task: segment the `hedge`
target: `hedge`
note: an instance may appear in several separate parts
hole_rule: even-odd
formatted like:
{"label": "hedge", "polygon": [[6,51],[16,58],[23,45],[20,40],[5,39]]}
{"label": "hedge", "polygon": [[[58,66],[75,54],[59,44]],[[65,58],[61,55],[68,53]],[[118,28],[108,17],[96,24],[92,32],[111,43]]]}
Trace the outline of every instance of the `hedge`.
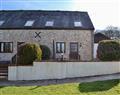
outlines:
{"label": "hedge", "polygon": [[104,40],[100,42],[98,46],[97,55],[98,58],[103,61],[119,61],[120,59],[120,42],[119,41],[111,40]]}
{"label": "hedge", "polygon": [[18,62],[16,63],[24,65],[29,65],[33,63],[33,61],[37,60],[40,61],[42,56],[42,52],[39,46],[40,45],[34,44],[28,44],[30,43],[26,44],[25,45],[20,47],[18,53],[17,57],[18,55]]}

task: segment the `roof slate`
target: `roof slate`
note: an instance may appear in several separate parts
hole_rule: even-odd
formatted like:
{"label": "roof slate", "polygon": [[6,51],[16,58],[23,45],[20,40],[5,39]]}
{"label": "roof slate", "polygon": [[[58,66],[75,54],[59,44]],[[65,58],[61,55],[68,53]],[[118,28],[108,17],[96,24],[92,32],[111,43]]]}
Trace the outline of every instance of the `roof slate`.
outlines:
{"label": "roof slate", "polygon": [[[94,30],[94,27],[90,18],[87,12],[71,11],[50,11],[34,10],[13,10],[15,11],[9,10],[1,10],[0,13],[0,20],[4,20],[5,22],[0,27],[0,29],[78,29],[82,30],[80,29],[87,30]],[[33,25],[29,27],[24,26],[25,24],[28,20],[33,20],[35,21]],[[51,27],[46,27],[45,25],[46,21],[54,21],[54,25]],[[75,21],[79,21],[83,24],[82,25],[81,27],[75,27],[74,24]]]}

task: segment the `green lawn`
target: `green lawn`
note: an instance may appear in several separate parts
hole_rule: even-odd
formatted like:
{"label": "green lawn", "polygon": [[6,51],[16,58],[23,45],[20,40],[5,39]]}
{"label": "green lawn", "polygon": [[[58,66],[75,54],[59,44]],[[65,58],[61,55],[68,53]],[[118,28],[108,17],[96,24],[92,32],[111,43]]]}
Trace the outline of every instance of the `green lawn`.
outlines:
{"label": "green lawn", "polygon": [[41,86],[1,86],[0,89],[0,95],[120,95],[120,80],[111,80],[107,81],[101,81],[86,83],[73,83],[61,84],[57,85]]}

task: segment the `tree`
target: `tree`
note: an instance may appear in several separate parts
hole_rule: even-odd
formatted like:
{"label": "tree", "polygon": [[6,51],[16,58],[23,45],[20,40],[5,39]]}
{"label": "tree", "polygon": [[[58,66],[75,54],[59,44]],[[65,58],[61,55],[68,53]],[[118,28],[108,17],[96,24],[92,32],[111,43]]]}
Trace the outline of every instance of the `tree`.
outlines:
{"label": "tree", "polygon": [[18,55],[18,60],[17,58],[18,64],[25,65],[29,65],[33,63],[33,61],[37,60],[40,61],[42,57],[42,51],[38,44],[34,44],[28,43],[24,45],[19,48]]}
{"label": "tree", "polygon": [[107,26],[105,30],[103,30],[103,33],[110,38],[115,39],[120,39],[120,29],[118,27],[108,26],[108,28]]}
{"label": "tree", "polygon": [[97,56],[100,60],[105,61],[116,61],[120,60],[120,42],[119,41],[111,40],[102,40],[104,41],[100,41],[97,51]]}

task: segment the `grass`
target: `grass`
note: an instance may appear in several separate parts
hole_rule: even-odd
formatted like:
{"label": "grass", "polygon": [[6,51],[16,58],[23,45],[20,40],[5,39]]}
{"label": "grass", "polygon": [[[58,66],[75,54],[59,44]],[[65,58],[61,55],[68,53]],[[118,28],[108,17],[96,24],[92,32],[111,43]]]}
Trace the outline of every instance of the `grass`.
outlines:
{"label": "grass", "polygon": [[81,83],[72,83],[62,84],[56,85],[40,86],[1,86],[0,89],[0,95],[120,95],[120,80],[109,80],[107,81],[99,81],[95,82]]}

